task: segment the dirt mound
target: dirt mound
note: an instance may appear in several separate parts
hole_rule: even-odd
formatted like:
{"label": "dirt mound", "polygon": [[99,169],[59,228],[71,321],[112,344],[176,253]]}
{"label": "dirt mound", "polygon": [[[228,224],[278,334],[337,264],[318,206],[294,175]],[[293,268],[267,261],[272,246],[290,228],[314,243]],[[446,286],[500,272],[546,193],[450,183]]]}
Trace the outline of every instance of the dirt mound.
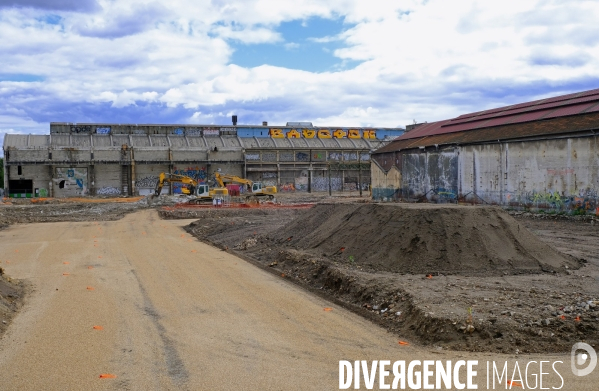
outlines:
{"label": "dirt mound", "polygon": [[543,242],[502,209],[495,207],[474,207],[449,205],[345,204],[320,204],[307,211],[287,227],[269,236],[277,242],[286,243],[292,247],[334,259],[352,262],[372,270],[412,274],[450,275],[455,274],[467,276],[496,276],[510,274],[532,274],[546,272],[563,272],[581,267],[577,260],[559,253]]}

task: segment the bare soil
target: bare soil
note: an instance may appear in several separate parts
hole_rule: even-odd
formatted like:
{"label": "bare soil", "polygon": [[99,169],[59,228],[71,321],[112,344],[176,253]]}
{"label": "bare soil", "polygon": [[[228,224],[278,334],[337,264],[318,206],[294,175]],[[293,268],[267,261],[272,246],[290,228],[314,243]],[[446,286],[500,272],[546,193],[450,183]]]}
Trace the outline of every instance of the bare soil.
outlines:
{"label": "bare soil", "polygon": [[[444,349],[513,353],[569,351],[573,342],[584,341],[595,346],[599,343],[599,225],[594,217],[569,217],[510,212],[512,216],[498,208],[466,207],[421,204],[400,205],[372,204],[365,198],[320,194],[282,194],[278,197],[287,207],[235,209],[219,208],[161,208],[160,215],[164,219],[199,218],[187,228],[197,238],[240,256],[256,265],[286,278],[383,326],[405,339]],[[51,202],[34,204],[26,202],[0,206],[0,225],[34,222],[118,220],[130,212],[149,207],[145,200],[131,203],[95,201],[93,202]],[[7,325],[27,290],[24,284],[0,278],[0,335]],[[311,209],[293,205],[315,201],[325,201]],[[177,200],[159,201],[156,206],[173,205]],[[0,256],[0,268],[7,262]]]}
{"label": "bare soil", "polygon": [[[127,214],[147,207],[147,203],[144,199],[139,202],[112,202],[98,198],[91,198],[83,202],[73,202],[69,200],[53,199],[42,200],[18,199],[3,203],[0,207],[0,230],[12,224],[69,221],[108,221],[119,220]],[[4,274],[5,269],[9,264],[10,260],[4,255],[0,255],[0,335],[1,337],[15,314],[22,306],[30,287],[25,281],[14,280]]]}
{"label": "bare soil", "polygon": [[6,227],[11,224],[24,223],[52,222],[67,221],[108,221],[117,220],[134,211],[147,207],[147,202],[122,203],[103,202],[95,203],[76,202],[32,203],[30,202],[21,204],[5,205],[0,206],[0,229]]}
{"label": "bare soil", "polygon": [[18,310],[22,307],[24,298],[29,290],[29,286],[25,283],[21,281],[15,281],[4,275],[4,268],[0,266],[0,336],[2,336],[5,331]]}
{"label": "bare soil", "polygon": [[[187,227],[190,232],[200,239],[235,253],[256,264],[329,298],[382,325],[404,338],[417,340],[422,344],[447,349],[515,353],[568,351],[574,342],[583,341],[595,345],[599,343],[599,259],[598,227],[590,221],[549,221],[520,216],[515,219],[499,208],[422,205],[351,204],[320,204],[309,210],[274,209],[191,209],[188,213],[201,218]],[[185,209],[161,211],[163,218],[184,218]],[[569,235],[576,235],[577,241],[586,243],[584,248],[566,240]]]}

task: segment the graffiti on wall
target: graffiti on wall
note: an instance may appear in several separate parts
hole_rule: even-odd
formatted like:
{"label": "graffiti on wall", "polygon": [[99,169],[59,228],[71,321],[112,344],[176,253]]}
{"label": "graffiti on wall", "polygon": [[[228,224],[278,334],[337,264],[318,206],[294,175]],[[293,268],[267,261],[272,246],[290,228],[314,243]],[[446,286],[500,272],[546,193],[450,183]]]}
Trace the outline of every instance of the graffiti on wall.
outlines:
{"label": "graffiti on wall", "polygon": [[[578,196],[574,195],[570,196],[566,196],[557,192],[527,192],[525,198],[528,203],[530,203],[539,208],[545,208],[551,210],[563,211],[567,210],[579,213],[584,213],[593,212],[597,209],[598,201],[596,194],[592,189],[586,189],[580,191]],[[517,197],[518,201],[523,197]]]}
{"label": "graffiti on wall", "polygon": [[260,160],[260,155],[258,154],[247,154],[246,152],[245,157],[245,159],[248,160]]}
{"label": "graffiti on wall", "polygon": [[362,130],[354,129],[311,129],[307,128],[301,129],[287,129],[271,128],[269,131],[269,136],[273,138],[306,138],[310,139],[315,138],[327,139],[336,138],[343,138],[358,139],[362,138],[367,139],[376,139],[376,131],[372,129],[366,129]]}
{"label": "graffiti on wall", "polygon": [[529,202],[538,203],[543,203],[555,206],[560,208],[564,203],[564,198],[557,192],[534,192],[534,191],[527,194],[527,198]]}
{"label": "graffiti on wall", "polygon": [[286,184],[282,184],[279,189],[280,191],[289,192],[297,190],[295,188],[295,187],[294,183],[284,183]]}
{"label": "graffiti on wall", "polygon": [[120,195],[120,190],[115,187],[109,186],[105,186],[98,189],[97,192],[98,195]]}
{"label": "graffiti on wall", "polygon": [[188,136],[201,136],[202,134],[202,129],[200,128],[190,128],[185,130],[185,135]]}
{"label": "graffiti on wall", "polygon": [[329,152],[329,160],[337,161],[341,161],[342,159],[342,154],[339,152]]}
{"label": "graffiti on wall", "polygon": [[111,127],[97,127],[96,130],[96,134],[110,134],[111,130]]}
{"label": "graffiti on wall", "polygon": [[296,155],[296,161],[309,161],[309,155],[305,153],[301,152],[297,152]]}
{"label": "graffiti on wall", "polygon": [[[194,179],[199,183],[204,182],[207,178],[206,167],[201,167],[197,166],[193,167],[180,168],[174,167],[173,174],[178,175],[186,176]],[[187,188],[188,186],[184,184],[174,182],[176,183],[172,183],[173,194],[182,194],[182,188],[185,187]]]}
{"label": "graffiti on wall", "polygon": [[157,184],[159,179],[158,176],[147,176],[142,178],[141,178],[136,181],[136,187],[139,188],[155,188]]}
{"label": "graffiti on wall", "polygon": [[273,162],[276,161],[276,153],[274,152],[263,152],[262,155],[262,161],[269,161]]}
{"label": "graffiti on wall", "polygon": [[205,128],[203,131],[203,135],[206,136],[219,136],[220,134],[220,129],[216,128]]}
{"label": "graffiti on wall", "polygon": [[346,161],[353,161],[357,160],[357,153],[355,152],[344,152],[343,155],[343,160]]}
{"label": "graffiti on wall", "polygon": [[[460,200],[478,202],[482,200],[486,203],[497,204],[504,204],[513,207],[529,208],[535,210],[539,210],[552,213],[596,214],[599,206],[599,199],[593,189],[585,189],[579,191],[577,195],[566,195],[557,191],[522,191],[498,192],[490,191],[480,192],[476,194],[469,194],[465,196],[457,195]],[[500,200],[503,195],[503,201]]]}
{"label": "graffiti on wall", "polygon": [[294,183],[295,181],[295,189],[299,191],[307,191],[308,189],[308,179],[307,174],[306,176],[302,176],[295,178]]}
{"label": "graffiti on wall", "polygon": [[449,200],[454,201],[452,200],[457,200],[457,193],[454,189],[444,188],[440,187],[442,188],[438,188],[435,190],[435,194],[442,200]]}
{"label": "graffiti on wall", "polygon": [[262,176],[263,179],[268,178],[275,178],[277,177],[277,173],[275,172],[264,172],[263,171]]}
{"label": "graffiti on wall", "polygon": [[312,160],[315,161],[322,161],[326,160],[326,152],[322,151],[313,151],[312,154]]}
{"label": "graffiti on wall", "polygon": [[171,131],[171,134],[176,135],[184,135],[185,131],[184,128],[178,127],[180,128],[176,128]]}
{"label": "graffiti on wall", "polygon": [[[329,191],[329,177],[313,177],[312,182],[312,191]],[[336,177],[332,177],[330,180],[330,184],[332,191],[340,191],[342,188],[342,182],[341,178]]]}
{"label": "graffiti on wall", "polygon": [[177,175],[181,175],[189,177],[199,182],[205,181],[207,177],[206,167],[202,167],[196,166],[197,167],[192,167],[180,168],[174,167],[173,174]]}
{"label": "graffiti on wall", "polygon": [[71,126],[71,132],[74,133],[91,133],[92,128],[91,125],[74,125],[76,126]]}
{"label": "graffiti on wall", "polygon": [[364,182],[360,185],[356,182],[347,182],[343,184],[343,191],[358,191],[361,187],[363,191],[368,191],[369,189],[369,184]]}
{"label": "graffiti on wall", "polygon": [[56,170],[55,178],[53,178],[54,186],[57,196],[78,195],[88,195],[88,179],[87,181],[88,173],[87,168],[79,168],[57,167]]}

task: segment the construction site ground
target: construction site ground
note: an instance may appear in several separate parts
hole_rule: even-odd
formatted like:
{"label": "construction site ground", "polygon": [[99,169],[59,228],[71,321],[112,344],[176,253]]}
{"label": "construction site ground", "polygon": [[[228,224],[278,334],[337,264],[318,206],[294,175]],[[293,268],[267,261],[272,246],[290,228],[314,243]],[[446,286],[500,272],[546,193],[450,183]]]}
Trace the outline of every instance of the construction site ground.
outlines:
{"label": "construction site ground", "polygon": [[[174,196],[149,205],[146,199],[103,199],[15,201],[0,206],[0,329],[0,384],[12,389],[337,389],[339,360],[471,359],[503,361],[560,360],[565,363],[561,373],[570,390],[592,390],[599,376],[576,378],[569,370],[569,349],[580,340],[599,347],[599,223],[593,218],[536,215],[491,207],[414,204],[375,204],[357,194],[294,194],[279,194],[280,205],[241,208],[183,207]],[[100,379],[100,373],[117,376]]]}

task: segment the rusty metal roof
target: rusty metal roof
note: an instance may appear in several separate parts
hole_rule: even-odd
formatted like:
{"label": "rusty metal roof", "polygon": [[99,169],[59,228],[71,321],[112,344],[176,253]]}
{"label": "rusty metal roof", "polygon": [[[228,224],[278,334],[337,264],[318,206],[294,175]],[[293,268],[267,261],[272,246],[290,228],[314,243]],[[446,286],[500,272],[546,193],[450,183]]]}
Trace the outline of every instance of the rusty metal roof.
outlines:
{"label": "rusty metal roof", "polygon": [[405,149],[407,145],[418,146],[440,145],[450,143],[463,143],[516,138],[577,131],[598,128],[595,119],[599,117],[591,113],[599,113],[599,89],[560,96],[467,114],[461,115],[455,118],[421,125],[397,138],[391,143],[376,152],[396,150],[400,144]]}
{"label": "rusty metal roof", "polygon": [[534,121],[551,118],[574,115],[596,110],[599,103],[599,89],[587,91],[508,106],[484,111],[461,115],[453,119],[422,125],[398,138],[404,139],[471,130],[476,130],[496,126]]}
{"label": "rusty metal roof", "polygon": [[[599,110],[594,112],[581,114],[573,116],[552,118],[541,121],[526,122],[480,129],[473,131],[466,131],[434,134],[415,138],[409,138],[399,137],[389,144],[379,149],[375,153],[393,152],[398,150],[438,145],[459,144],[465,144],[532,137],[547,136],[593,130],[599,131]],[[439,123],[433,123],[421,126],[439,126],[443,121]]]}

